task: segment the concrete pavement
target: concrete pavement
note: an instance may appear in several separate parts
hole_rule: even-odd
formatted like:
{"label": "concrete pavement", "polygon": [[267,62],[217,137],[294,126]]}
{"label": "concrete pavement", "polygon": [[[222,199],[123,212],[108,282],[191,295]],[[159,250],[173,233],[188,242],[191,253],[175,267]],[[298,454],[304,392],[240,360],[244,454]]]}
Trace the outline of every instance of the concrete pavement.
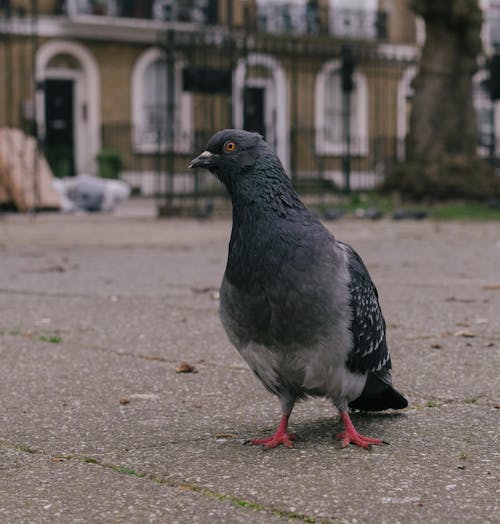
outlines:
{"label": "concrete pavement", "polygon": [[[300,437],[294,448],[267,451],[241,444],[248,438],[272,432],[279,419],[279,402],[267,393],[227,341],[217,317],[217,290],[224,268],[230,225],[229,221],[156,220],[147,214],[124,213],[116,215],[74,216],[41,215],[34,218],[13,215],[0,218],[0,522],[433,522],[498,522],[500,289],[500,227],[498,223],[371,222],[344,220],[328,225],[338,238],[351,243],[364,259],[378,287],[388,329],[396,385],[409,397],[410,407],[402,412],[353,416],[359,431],[389,441],[391,446],[375,447],[370,453],[352,446],[342,450],[334,436],[341,426],[328,401],[313,400],[297,405],[290,424]],[[195,366],[196,373],[176,373],[181,360]]]}

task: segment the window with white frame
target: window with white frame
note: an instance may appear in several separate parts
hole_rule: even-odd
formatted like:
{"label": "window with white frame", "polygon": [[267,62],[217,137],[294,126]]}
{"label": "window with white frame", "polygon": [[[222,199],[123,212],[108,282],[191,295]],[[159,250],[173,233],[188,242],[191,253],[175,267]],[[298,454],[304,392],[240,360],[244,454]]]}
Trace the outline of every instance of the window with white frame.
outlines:
{"label": "window with white frame", "polygon": [[483,11],[483,41],[487,49],[498,47],[500,43],[500,0],[481,0],[480,4]]}
{"label": "window with white frame", "polygon": [[413,82],[417,73],[417,67],[413,65],[406,68],[398,84],[397,95],[397,158],[401,161],[405,159],[406,153],[406,139],[409,128],[411,105],[414,95],[414,91]]}
{"label": "window with white frame", "polygon": [[257,25],[259,30],[272,33],[315,33],[319,31],[318,18],[318,9],[317,5],[309,0],[257,0],[256,4],[257,10]]}
{"label": "window with white frame", "polygon": [[347,128],[345,120],[349,113],[348,128],[350,138],[349,143],[351,154],[364,155],[368,153],[368,98],[366,80],[363,74],[357,72],[353,73],[354,87],[347,100],[342,90],[341,65],[340,61],[336,60],[324,65],[316,79],[315,104],[316,151],[320,154],[327,155],[339,155],[345,152],[347,144]]}
{"label": "window with white frame", "polygon": [[142,54],[137,61],[133,71],[132,80],[132,127],[134,150],[141,152],[148,152],[163,151],[173,149],[178,152],[190,152],[192,145],[192,105],[191,94],[182,91],[182,78],[183,62],[176,59],[173,64],[168,64],[160,50],[156,48],[152,48]]}
{"label": "window with white frame", "polygon": [[483,82],[487,79],[488,75],[487,71],[481,70],[474,76],[473,83],[473,99],[476,115],[479,138],[478,150],[478,154],[484,157],[490,156],[495,150],[495,138],[496,134],[495,125],[495,103],[491,99],[488,93],[483,86]]}
{"label": "window with white frame", "polygon": [[214,8],[208,0],[154,0],[152,10],[153,18],[158,20],[199,23],[206,23],[212,18],[210,13]]}
{"label": "window with white frame", "polygon": [[65,7],[67,14],[71,16],[80,15],[94,15],[115,17],[132,18],[151,19],[174,22],[207,23],[214,18],[215,5],[209,0],[150,0],[138,2],[121,0],[66,0]]}
{"label": "window with white frame", "polygon": [[331,34],[336,36],[373,39],[377,37],[377,14],[378,0],[329,0],[329,29]]}
{"label": "window with white frame", "polygon": [[65,3],[65,8],[68,15],[89,15],[112,16],[117,16],[119,11],[116,0],[67,0]]}

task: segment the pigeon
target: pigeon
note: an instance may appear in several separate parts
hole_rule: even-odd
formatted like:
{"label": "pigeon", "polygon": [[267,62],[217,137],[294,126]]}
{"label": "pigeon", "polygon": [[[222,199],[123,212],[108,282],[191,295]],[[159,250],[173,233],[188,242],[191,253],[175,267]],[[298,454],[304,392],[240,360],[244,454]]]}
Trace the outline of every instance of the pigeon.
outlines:
{"label": "pigeon", "polygon": [[406,398],[393,387],[391,381],[391,362],[386,341],[385,322],[379,304],[377,291],[361,258],[348,244],[336,240],[299,198],[279,159],[260,134],[237,129],[225,129],[214,134],[201,154],[192,160],[189,167],[207,169],[225,185],[232,201],[232,229],[229,243],[227,264],[220,289],[219,315],[228,338],[266,388],[278,397],[281,404],[282,416],[276,432],[271,437],[250,439],[249,443],[263,445],[267,450],[282,445],[290,447],[297,436],[288,431],[288,421],[295,403],[306,398],[319,396],[329,398],[339,411],[345,430],[337,436],[343,447],[352,444],[365,448],[384,443],[381,439],[364,436],[356,431],[349,414],[349,408],[373,411],[405,408],[408,404]]}

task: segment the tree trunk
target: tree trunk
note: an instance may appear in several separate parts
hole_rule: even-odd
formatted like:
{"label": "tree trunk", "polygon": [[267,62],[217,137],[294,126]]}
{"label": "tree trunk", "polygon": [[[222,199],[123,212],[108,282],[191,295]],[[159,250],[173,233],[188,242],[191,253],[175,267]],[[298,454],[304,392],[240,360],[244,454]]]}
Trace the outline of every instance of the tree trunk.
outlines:
{"label": "tree trunk", "polygon": [[477,58],[481,50],[481,37],[482,13],[476,0],[412,0],[412,7],[415,13],[424,19],[426,27],[426,40],[422,52],[418,73],[414,82],[415,91],[410,118],[410,128],[407,140],[407,155],[405,163],[397,167],[388,180],[388,185],[414,197],[481,197],[491,195],[500,185],[494,176],[492,168],[477,157],[478,135],[475,110],[473,104],[472,78],[477,69]]}
{"label": "tree trunk", "polygon": [[409,160],[425,157],[429,161],[433,162],[445,155],[463,155],[475,158],[478,135],[472,93],[472,78],[477,69],[476,60],[481,48],[480,34],[482,19],[481,11],[475,0],[413,0],[412,5],[414,11],[424,19],[426,26],[426,40],[422,53],[419,70],[414,84],[415,90],[411,116],[407,150]]}

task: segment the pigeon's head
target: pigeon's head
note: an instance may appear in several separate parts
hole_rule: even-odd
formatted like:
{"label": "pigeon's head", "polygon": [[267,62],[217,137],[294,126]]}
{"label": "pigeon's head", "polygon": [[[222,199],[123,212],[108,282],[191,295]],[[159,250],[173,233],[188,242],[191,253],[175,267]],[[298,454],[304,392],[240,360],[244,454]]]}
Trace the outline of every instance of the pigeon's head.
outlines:
{"label": "pigeon's head", "polygon": [[260,134],[237,129],[225,129],[214,134],[209,140],[205,151],[191,161],[189,168],[205,168],[214,174],[229,188],[239,184],[237,182],[251,173],[258,160],[264,158],[271,158],[278,162],[277,158],[271,150]]}

